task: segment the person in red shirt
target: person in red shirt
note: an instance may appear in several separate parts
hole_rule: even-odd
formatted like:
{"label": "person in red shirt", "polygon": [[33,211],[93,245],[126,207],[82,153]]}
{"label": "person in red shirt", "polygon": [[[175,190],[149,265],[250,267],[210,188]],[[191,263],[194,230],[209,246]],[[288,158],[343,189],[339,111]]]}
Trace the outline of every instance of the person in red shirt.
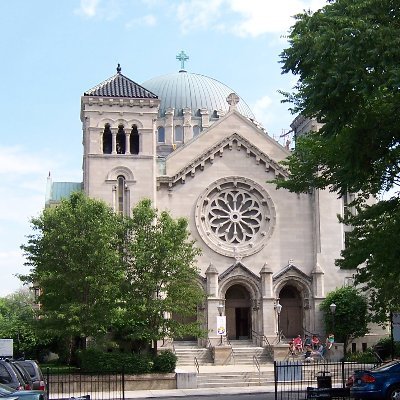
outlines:
{"label": "person in red shirt", "polygon": [[298,335],[297,337],[293,339],[293,343],[296,351],[298,352],[302,352],[303,350],[303,342],[301,336],[302,335]]}

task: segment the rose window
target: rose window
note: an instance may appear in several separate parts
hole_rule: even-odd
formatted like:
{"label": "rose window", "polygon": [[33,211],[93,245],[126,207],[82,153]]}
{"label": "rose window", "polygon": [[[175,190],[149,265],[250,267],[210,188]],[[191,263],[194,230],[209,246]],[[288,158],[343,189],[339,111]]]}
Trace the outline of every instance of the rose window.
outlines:
{"label": "rose window", "polygon": [[200,196],[196,208],[196,221],[197,227],[204,241],[212,248],[222,254],[232,256],[243,256],[251,254],[260,250],[272,232],[275,216],[272,201],[264,189],[254,182],[243,178],[232,177],[217,181]]}

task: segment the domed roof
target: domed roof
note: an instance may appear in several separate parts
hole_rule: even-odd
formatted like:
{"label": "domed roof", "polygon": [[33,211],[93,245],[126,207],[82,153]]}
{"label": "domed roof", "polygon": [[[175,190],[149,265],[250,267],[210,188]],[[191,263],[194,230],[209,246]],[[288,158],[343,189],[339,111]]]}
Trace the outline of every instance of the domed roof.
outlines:
{"label": "domed roof", "polygon": [[[160,110],[160,116],[164,115],[167,108],[175,108],[175,115],[180,114],[182,109],[187,107],[191,109],[192,115],[199,115],[198,109],[207,109],[212,117],[215,110],[222,110],[226,112],[230,109],[227,100],[228,95],[235,92],[224,84],[212,78],[202,75],[188,72],[181,69],[178,73],[173,73],[153,78],[144,82],[142,86],[148,90],[156,94],[161,101]],[[248,105],[241,99],[237,105],[237,110],[246,117],[254,119],[254,116]]]}

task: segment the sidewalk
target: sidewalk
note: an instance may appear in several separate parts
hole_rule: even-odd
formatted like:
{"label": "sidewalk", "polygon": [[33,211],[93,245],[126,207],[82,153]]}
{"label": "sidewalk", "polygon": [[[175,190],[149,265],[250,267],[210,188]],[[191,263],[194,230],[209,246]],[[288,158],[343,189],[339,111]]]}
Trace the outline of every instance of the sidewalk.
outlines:
{"label": "sidewalk", "polygon": [[226,394],[241,394],[264,393],[274,393],[274,388],[273,384],[268,386],[257,386],[235,387],[230,387],[224,388],[220,387],[214,388],[185,389],[156,390],[146,390],[130,391],[125,393],[125,399],[150,398],[175,397],[180,397],[198,395],[196,396],[207,395],[212,396]]}

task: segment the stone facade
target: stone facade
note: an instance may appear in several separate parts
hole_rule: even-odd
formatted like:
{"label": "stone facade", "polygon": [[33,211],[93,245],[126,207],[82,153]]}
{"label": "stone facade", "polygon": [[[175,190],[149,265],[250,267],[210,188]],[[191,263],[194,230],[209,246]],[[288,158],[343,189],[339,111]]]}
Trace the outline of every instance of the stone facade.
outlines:
{"label": "stone facade", "polygon": [[[104,200],[118,212],[128,213],[141,198],[148,197],[159,210],[167,210],[175,217],[187,217],[192,237],[203,252],[198,259],[199,282],[207,293],[206,303],[198,310],[198,316],[203,322],[211,343],[217,343],[220,339],[216,331],[216,320],[219,313],[218,306],[223,304],[229,339],[252,339],[255,343],[263,336],[273,343],[280,329],[286,338],[308,333],[324,334],[319,306],[329,292],[351,281],[352,271],[342,271],[333,264],[344,245],[344,232],[336,217],[343,212],[343,202],[336,194],[319,190],[306,194],[295,194],[282,189],[278,190],[270,181],[278,176],[287,176],[287,172],[280,164],[291,152],[273,139],[256,122],[238,112],[237,105],[240,100],[237,96],[230,96],[228,109],[211,114],[206,108],[192,111],[189,107],[181,111],[167,109],[164,115],[157,114],[161,100],[155,96],[131,97],[112,92],[102,95],[94,90],[84,94],[81,103],[81,118],[83,126],[83,190],[90,196]],[[292,123],[296,135],[307,129],[318,129],[318,125],[299,117]],[[174,143],[174,128],[177,124],[183,127],[182,142]],[[157,142],[160,127],[164,128],[164,143]],[[278,303],[283,307],[279,315],[276,307]],[[131,140],[132,135],[139,135],[136,142]],[[105,143],[108,139],[110,145],[107,151]]]}

